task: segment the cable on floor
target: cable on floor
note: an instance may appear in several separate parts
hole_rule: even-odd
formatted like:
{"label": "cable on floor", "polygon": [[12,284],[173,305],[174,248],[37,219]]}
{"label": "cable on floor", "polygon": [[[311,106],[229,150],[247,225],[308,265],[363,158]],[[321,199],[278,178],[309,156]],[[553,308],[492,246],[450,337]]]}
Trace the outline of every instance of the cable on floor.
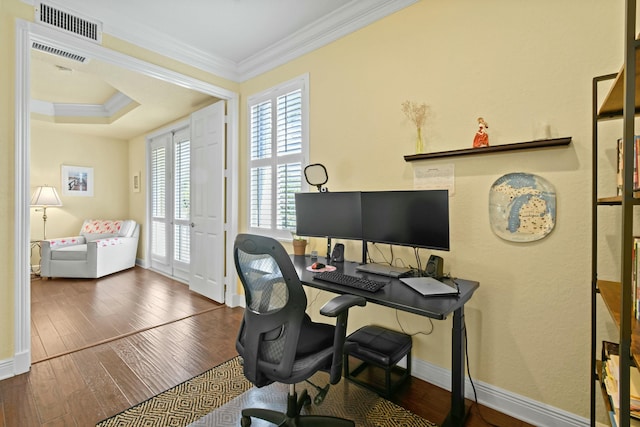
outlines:
{"label": "cable on floor", "polygon": [[466,321],[464,323],[464,331],[465,351],[467,374],[473,390],[474,396],[474,402],[469,409],[470,412],[475,404],[476,412],[479,416],[482,421],[486,424],[493,427],[502,427],[498,425],[490,422],[486,420],[481,412],[480,407],[478,400],[476,388],[471,375],[470,370],[470,366],[468,348]]}

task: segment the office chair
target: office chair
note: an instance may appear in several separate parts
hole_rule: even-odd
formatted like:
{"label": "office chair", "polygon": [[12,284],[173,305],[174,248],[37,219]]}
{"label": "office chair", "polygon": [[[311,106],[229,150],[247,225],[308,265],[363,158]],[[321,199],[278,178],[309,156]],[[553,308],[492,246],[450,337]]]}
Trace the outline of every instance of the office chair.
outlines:
{"label": "office chair", "polygon": [[[312,402],[306,388],[298,398],[295,388],[296,383],[306,380],[319,370],[330,371],[329,384],[338,384],[342,374],[342,359],[349,308],[355,305],[363,306],[367,303],[364,298],[351,295],[340,295],[321,307],[320,314],[336,318],[336,326],[313,322],[305,312],[307,303],[306,295],[296,271],[288,254],[280,243],[269,237],[246,234],[239,234],[234,243],[234,261],[245,292],[246,304],[243,321],[238,334],[236,348],[243,359],[243,367],[246,378],[259,388],[277,381],[289,385],[289,390],[286,413],[260,408],[242,409],[241,426],[251,425],[251,417],[262,419],[280,426],[355,426],[353,421],[327,416],[300,415],[302,407]],[[314,403],[320,403],[329,389],[328,385],[323,389],[312,384],[320,392]]]}

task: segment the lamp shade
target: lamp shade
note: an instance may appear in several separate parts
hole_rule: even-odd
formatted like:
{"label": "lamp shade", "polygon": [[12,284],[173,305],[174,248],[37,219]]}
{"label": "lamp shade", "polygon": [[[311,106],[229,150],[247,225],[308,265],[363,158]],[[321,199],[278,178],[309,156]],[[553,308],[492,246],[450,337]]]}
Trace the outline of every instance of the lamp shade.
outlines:
{"label": "lamp shade", "polygon": [[47,185],[37,187],[32,196],[30,204],[35,207],[40,207],[63,206],[62,202],[55,188]]}

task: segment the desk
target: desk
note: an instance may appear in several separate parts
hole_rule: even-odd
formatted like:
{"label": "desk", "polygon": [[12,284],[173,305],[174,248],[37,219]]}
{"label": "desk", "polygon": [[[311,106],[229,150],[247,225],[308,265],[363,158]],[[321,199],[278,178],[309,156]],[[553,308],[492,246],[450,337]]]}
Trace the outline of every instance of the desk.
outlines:
{"label": "desk", "polygon": [[301,256],[292,256],[292,260],[302,283],[307,286],[339,294],[352,294],[364,297],[369,302],[439,320],[446,319],[448,315],[453,314],[453,321],[451,347],[451,367],[452,373],[451,396],[451,409],[442,426],[462,426],[465,420],[466,412],[464,399],[465,355],[465,342],[464,305],[472,296],[479,286],[478,282],[460,279],[455,279],[459,286],[460,295],[451,297],[423,297],[396,279],[366,273],[356,272],[357,263],[353,262],[336,263],[337,271],[350,275],[366,277],[376,280],[390,281],[387,285],[377,292],[373,293],[330,283],[314,280],[314,273],[305,269],[314,262],[309,257]]}

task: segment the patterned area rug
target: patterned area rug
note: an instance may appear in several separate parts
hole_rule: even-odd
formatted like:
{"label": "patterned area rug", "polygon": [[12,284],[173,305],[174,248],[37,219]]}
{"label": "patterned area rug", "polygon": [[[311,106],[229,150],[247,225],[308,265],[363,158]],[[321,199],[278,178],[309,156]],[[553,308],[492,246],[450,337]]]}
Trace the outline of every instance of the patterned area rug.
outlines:
{"label": "patterned area rug", "polygon": [[[240,426],[240,410],[245,407],[266,407],[277,410],[285,410],[288,385],[276,384],[261,388],[256,388],[244,377],[240,358],[237,357],[156,396],[97,424],[97,427],[164,426],[184,427],[189,426]],[[344,380],[332,387],[321,405],[310,405],[302,413],[338,416],[354,420],[358,426],[398,426],[417,427],[422,426],[435,427],[435,425],[366,389],[348,381]],[[312,377],[312,382],[323,386],[328,382],[326,374],[320,373]],[[317,393],[315,389],[305,383],[295,386],[299,394],[306,387],[313,398]],[[256,427],[271,425],[254,419],[251,425]]]}

